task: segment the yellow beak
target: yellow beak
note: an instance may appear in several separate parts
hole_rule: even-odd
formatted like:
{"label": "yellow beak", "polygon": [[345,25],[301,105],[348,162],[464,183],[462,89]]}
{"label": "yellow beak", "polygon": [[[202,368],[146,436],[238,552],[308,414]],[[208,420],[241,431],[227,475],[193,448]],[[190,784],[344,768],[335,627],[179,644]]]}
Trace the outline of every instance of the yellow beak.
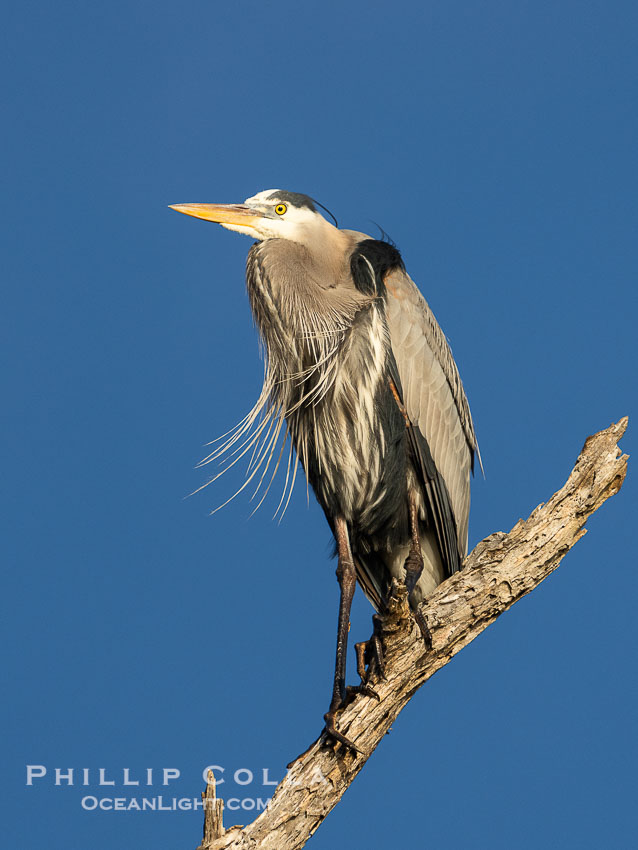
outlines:
{"label": "yellow beak", "polygon": [[261,217],[255,210],[243,205],[221,204],[198,204],[184,204],[170,205],[170,208],[187,215],[217,223],[248,227],[253,226]]}

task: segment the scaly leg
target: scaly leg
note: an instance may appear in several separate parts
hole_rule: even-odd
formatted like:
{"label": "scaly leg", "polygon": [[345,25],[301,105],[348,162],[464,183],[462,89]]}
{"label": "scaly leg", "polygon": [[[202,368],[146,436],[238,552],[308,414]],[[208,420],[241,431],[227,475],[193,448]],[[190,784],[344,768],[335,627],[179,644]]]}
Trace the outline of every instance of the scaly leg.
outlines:
{"label": "scaly leg", "polygon": [[[424,566],[419,534],[418,519],[418,510],[414,496],[411,492],[408,496],[408,506],[411,541],[410,550],[405,562],[405,582],[409,599],[422,573]],[[421,631],[426,647],[430,648],[432,644],[431,635],[424,617],[418,609],[414,612],[415,620]]]}
{"label": "scaly leg", "polygon": [[338,623],[335,669],[332,698],[328,713],[324,715],[326,733],[331,738],[341,743],[350,749],[358,752],[357,747],[336,728],[335,716],[338,708],[342,705],[346,696],[345,680],[346,670],[346,658],[351,606],[356,584],[356,574],[349,539],[346,521],[341,516],[335,520],[335,534],[337,545],[338,559],[337,576],[340,587],[340,601]]}

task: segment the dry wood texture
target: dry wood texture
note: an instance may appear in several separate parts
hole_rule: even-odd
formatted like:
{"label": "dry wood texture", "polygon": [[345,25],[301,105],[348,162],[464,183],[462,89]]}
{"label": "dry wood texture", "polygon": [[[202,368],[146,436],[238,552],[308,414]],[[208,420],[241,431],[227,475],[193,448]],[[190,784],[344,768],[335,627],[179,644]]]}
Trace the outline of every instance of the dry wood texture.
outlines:
{"label": "dry wood texture", "polygon": [[390,613],[385,622],[386,680],[375,685],[381,700],[359,695],[346,707],[340,717],[340,728],[366,755],[334,750],[324,746],[321,738],[291,764],[286,778],[280,783],[267,809],[251,825],[224,830],[221,821],[221,802],[215,799],[214,785],[206,790],[211,810],[207,815],[201,850],[249,850],[296,850],[304,845],[338,801],[416,690],[501,614],[555,570],[566,553],[585,533],[584,525],[589,516],[620,489],[626,473],[627,456],[622,455],[617,445],[627,426],[627,418],[588,438],[565,485],[545,503],[537,507],[526,521],[520,520],[508,534],[497,532],[479,543],[467,558],[463,570],[441,584],[421,608],[432,635],[432,649],[426,651],[418,628],[409,614],[403,589],[395,586]]}

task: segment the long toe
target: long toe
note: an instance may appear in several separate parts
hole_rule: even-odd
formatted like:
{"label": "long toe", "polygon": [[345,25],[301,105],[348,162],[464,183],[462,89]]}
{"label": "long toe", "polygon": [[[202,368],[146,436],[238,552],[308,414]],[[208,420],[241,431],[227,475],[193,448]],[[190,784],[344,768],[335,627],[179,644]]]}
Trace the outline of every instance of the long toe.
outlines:
{"label": "long toe", "polygon": [[342,745],[347,749],[353,752],[363,755],[362,751],[349,739],[338,730],[336,726],[336,722],[335,713],[330,711],[324,715],[325,726],[324,733],[328,742],[331,741]]}
{"label": "long toe", "polygon": [[359,685],[351,686],[347,686],[346,693],[346,698],[349,699],[353,698],[358,695],[362,695],[370,697],[380,701],[381,699],[377,691],[370,685],[363,681]]}

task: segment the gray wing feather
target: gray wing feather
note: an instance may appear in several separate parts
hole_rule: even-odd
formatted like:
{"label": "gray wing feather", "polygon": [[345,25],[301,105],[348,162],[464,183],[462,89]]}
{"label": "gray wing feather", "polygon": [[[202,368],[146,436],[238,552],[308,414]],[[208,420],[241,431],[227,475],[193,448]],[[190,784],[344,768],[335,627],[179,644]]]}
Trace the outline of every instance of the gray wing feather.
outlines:
{"label": "gray wing feather", "polygon": [[458,548],[461,559],[467,554],[467,545],[470,498],[470,474],[477,443],[468,403],[455,361],[447,341],[430,308],[415,284],[403,270],[397,269],[388,273],[385,278],[387,297],[386,313],[392,350],[402,387],[404,403],[409,420],[420,432],[426,441],[437,469],[446,486],[456,527]]}

